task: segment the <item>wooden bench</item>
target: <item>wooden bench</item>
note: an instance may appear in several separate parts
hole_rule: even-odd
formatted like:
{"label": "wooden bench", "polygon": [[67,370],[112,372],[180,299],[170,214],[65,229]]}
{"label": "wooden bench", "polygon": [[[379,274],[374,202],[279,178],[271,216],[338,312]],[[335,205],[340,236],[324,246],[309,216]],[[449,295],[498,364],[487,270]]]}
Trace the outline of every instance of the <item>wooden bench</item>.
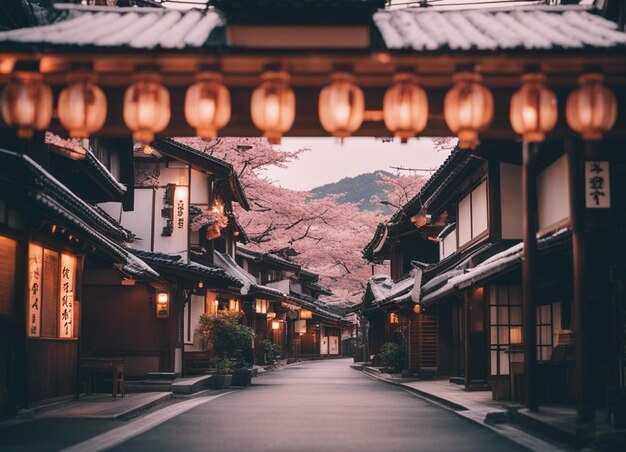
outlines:
{"label": "wooden bench", "polygon": [[80,358],[80,370],[87,374],[87,394],[91,394],[93,375],[97,373],[111,373],[112,379],[112,397],[116,398],[119,390],[119,392],[123,398],[125,395],[125,388],[124,381],[125,367],[124,358],[99,358],[89,357],[89,358]]}

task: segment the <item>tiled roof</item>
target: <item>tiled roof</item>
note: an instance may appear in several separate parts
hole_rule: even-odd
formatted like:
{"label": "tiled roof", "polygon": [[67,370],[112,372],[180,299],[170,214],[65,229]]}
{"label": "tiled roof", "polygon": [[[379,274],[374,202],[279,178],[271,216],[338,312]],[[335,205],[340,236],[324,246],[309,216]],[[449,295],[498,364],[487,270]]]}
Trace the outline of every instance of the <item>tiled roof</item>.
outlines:
{"label": "tiled roof", "polygon": [[[470,268],[456,267],[432,279],[421,287],[421,301],[425,304],[430,304],[457,290],[463,290],[478,284],[489,278],[513,269],[521,265],[523,253],[523,243],[519,243],[493,255],[474,267]],[[571,229],[563,229],[537,239],[537,247],[539,252],[544,252],[569,241],[571,237]]]}
{"label": "tiled roof", "polygon": [[368,283],[368,288],[372,295],[373,299],[363,303],[364,311],[375,311],[386,305],[405,302],[411,300],[411,292],[414,288],[415,276],[410,276],[396,283],[395,284],[389,275],[376,275],[371,277]]}
{"label": "tiled roof", "polygon": [[276,289],[266,286],[258,284],[255,277],[247,272],[242,268],[227,254],[216,251],[214,251],[214,264],[222,269],[241,284],[241,295],[247,295],[251,293],[258,293],[278,297],[282,297],[286,295]]}
{"label": "tiled roof", "polygon": [[141,250],[133,249],[132,253],[148,263],[154,266],[162,273],[166,273],[173,270],[177,275],[181,272],[188,275],[194,279],[222,283],[226,286],[231,285],[237,287],[241,287],[241,283],[230,275],[220,268],[206,266],[192,261],[188,262],[184,260],[178,255],[174,255],[157,252],[150,252]]}
{"label": "tiled roof", "polygon": [[112,219],[104,216],[96,209],[81,200],[56,179],[27,156],[0,149],[0,191],[18,203],[23,196],[28,204],[26,208],[50,218],[93,245],[99,253],[107,256],[120,265],[123,271],[134,277],[157,279],[159,274],[143,261],[132,254],[113,237],[111,232],[119,231],[118,226]]}
{"label": "tiled roof", "polygon": [[[480,52],[527,50],[539,51],[554,49],[566,50],[607,49],[626,46],[626,33],[620,32],[616,24],[595,14],[593,8],[561,5],[553,7],[533,5],[515,8],[505,7],[499,9],[437,10],[433,8],[408,8],[375,12],[372,19],[382,38],[382,42],[373,42],[376,49],[426,53],[461,52],[473,51]],[[64,12],[56,23],[0,33],[0,50],[36,47],[43,49],[124,49],[129,53],[148,50],[178,51],[203,53],[209,50],[217,51],[227,46],[224,18],[217,10],[191,10],[184,12],[168,9],[87,7],[75,5],[60,5]],[[267,2],[264,9],[235,8],[231,13],[233,25],[244,15],[251,19],[262,16],[278,23],[293,24],[305,23],[310,12],[289,8],[283,17],[268,10]],[[318,24],[333,24],[348,14],[330,14],[321,7]],[[356,14],[353,6],[350,13]]]}
{"label": "tiled roof", "polygon": [[157,138],[152,144],[158,151],[173,158],[181,160],[192,165],[196,165],[205,170],[217,173],[226,180],[235,200],[239,203],[244,210],[250,210],[250,206],[238,176],[231,164],[225,161],[210,155],[205,152],[183,143],[176,139],[170,138]]}
{"label": "tiled roof", "polygon": [[381,239],[385,236],[386,228],[386,223],[379,223],[376,228],[374,235],[368,244],[364,247],[362,251],[362,255],[366,258],[370,257],[374,250],[379,244]]}
{"label": "tiled roof", "polygon": [[102,185],[106,187],[107,191],[116,195],[116,198],[121,197],[127,190],[126,186],[120,183],[98,159],[90,149],[82,147],[76,140],[64,139],[46,130],[45,137],[45,143],[56,148],[69,149],[75,152],[84,153],[84,159],[76,161],[76,164],[95,178]]}
{"label": "tiled roof", "polygon": [[479,10],[433,11],[427,8],[416,8],[379,12],[374,15],[374,21],[382,36],[386,47],[392,50],[404,49],[425,52],[444,51],[461,52],[470,50],[485,51],[519,49],[528,50],[603,48],[607,48],[626,45],[626,33],[617,30],[617,25],[580,7],[568,8],[562,6],[556,7],[530,7],[523,8]]}
{"label": "tiled roof", "polygon": [[220,14],[214,11],[201,12],[197,10],[183,12],[165,9],[147,8],[108,8],[104,7],[78,8],[64,7],[67,11],[60,21],[53,24],[14,30],[0,33],[0,46],[2,41],[26,44],[43,44],[49,46],[68,46],[110,48],[126,47],[130,49],[197,49],[209,46],[213,43],[209,38],[212,32],[223,25]]}

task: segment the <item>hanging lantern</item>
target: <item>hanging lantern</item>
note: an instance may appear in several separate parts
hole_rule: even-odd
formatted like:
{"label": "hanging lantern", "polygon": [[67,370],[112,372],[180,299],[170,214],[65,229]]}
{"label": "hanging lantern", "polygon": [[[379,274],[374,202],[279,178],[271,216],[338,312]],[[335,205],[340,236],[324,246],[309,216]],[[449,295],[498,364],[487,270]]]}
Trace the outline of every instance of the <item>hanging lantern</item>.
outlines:
{"label": "hanging lantern", "polygon": [[226,126],[230,119],[231,115],[231,104],[229,91],[223,84],[221,74],[214,72],[205,71],[199,73],[196,77],[196,82],[186,91],[184,106],[185,117],[190,126],[196,129],[196,134],[201,138],[206,140],[215,139],[217,135],[217,131]]}
{"label": "hanging lantern", "polygon": [[267,71],[261,77],[261,84],[254,90],[251,100],[251,116],[255,126],[263,132],[265,136],[271,144],[279,144],[282,137],[292,126],[294,122],[296,105],[295,99],[295,95],[289,84],[290,77],[288,73],[284,71]]}
{"label": "hanging lantern", "polygon": [[319,98],[319,119],[324,129],[332,135],[336,137],[343,138],[348,137],[358,130],[363,121],[365,105],[363,92],[359,87],[355,85],[355,79],[351,74],[344,72],[336,72],[331,77],[331,83],[322,89]]}
{"label": "hanging lantern", "polygon": [[125,91],[123,117],[127,126],[133,133],[133,138],[138,142],[145,145],[153,141],[155,134],[165,129],[170,122],[170,97],[168,91],[161,84],[161,78],[159,74],[154,72],[141,72],[134,77],[134,83]]}
{"label": "hanging lantern", "polygon": [[413,74],[402,72],[394,76],[395,84],[386,91],[383,103],[384,121],[387,128],[390,131],[404,143],[410,138],[414,136],[425,128],[428,118],[428,99],[424,90],[417,85],[417,79]]}
{"label": "hanging lantern", "polygon": [[42,74],[38,72],[31,72],[21,71],[15,73],[3,92],[2,101],[2,116],[7,125],[17,128],[17,136],[24,138],[32,137],[34,130],[44,130],[50,125],[53,107],[53,98],[51,88],[43,82]]}
{"label": "hanging lantern", "polygon": [[99,87],[94,84],[91,76],[86,73],[79,73],[70,77],[70,85],[60,92],[58,104],[58,114],[60,122],[69,132],[70,137],[75,138],[84,138],[101,129],[106,119],[107,109],[107,101],[104,93]]}
{"label": "hanging lantern", "polygon": [[540,73],[532,73],[522,75],[522,87],[511,96],[510,113],[510,119],[513,130],[518,134],[522,136],[525,141],[530,142],[543,142],[546,133],[553,129],[556,124],[558,114],[557,107],[557,99],[555,93],[545,86],[546,76]]}
{"label": "hanging lantern", "polygon": [[581,134],[584,139],[590,141],[601,140],[603,134],[610,130],[616,121],[617,113],[617,101],[614,93],[603,85],[604,76],[599,73],[590,73],[581,76],[578,80],[580,87],[571,93],[568,97],[566,107],[566,118],[571,129]]}
{"label": "hanging lantern", "polygon": [[444,101],[444,118],[451,131],[458,135],[460,148],[474,149],[478,144],[478,133],[488,127],[493,119],[494,105],[492,93],[482,84],[482,76],[474,72],[460,72],[453,76],[454,86],[446,93]]}

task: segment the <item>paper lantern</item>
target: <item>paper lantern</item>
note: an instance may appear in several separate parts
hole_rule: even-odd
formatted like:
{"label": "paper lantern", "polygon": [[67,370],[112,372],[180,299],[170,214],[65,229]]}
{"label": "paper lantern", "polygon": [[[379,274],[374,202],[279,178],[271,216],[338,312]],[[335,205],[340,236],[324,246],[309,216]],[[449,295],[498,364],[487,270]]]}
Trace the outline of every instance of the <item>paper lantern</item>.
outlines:
{"label": "paper lantern", "polygon": [[169,294],[166,292],[158,292],[156,299],[156,312],[157,318],[165,318],[169,317]]}
{"label": "paper lantern", "polygon": [[313,315],[312,311],[304,309],[300,309],[300,311],[299,315],[300,319],[312,319],[312,315]]}
{"label": "paper lantern", "polygon": [[51,88],[44,83],[42,75],[37,72],[20,71],[15,73],[3,92],[2,101],[2,115],[6,124],[17,129],[17,135],[22,138],[30,138],[35,130],[44,130],[50,125],[53,107],[53,98]]}
{"label": "paper lantern", "polygon": [[267,314],[268,309],[269,305],[269,300],[257,299],[256,301],[255,308],[255,312],[258,314]]}
{"label": "paper lantern", "polygon": [[271,326],[272,330],[279,330],[280,328],[280,321],[272,321]]}
{"label": "paper lantern", "polygon": [[446,94],[444,101],[444,118],[450,130],[458,136],[460,148],[474,149],[478,144],[478,133],[487,128],[492,122],[494,110],[494,103],[492,94],[483,84],[482,76],[473,72],[461,72],[453,76],[454,85]]}
{"label": "paper lantern", "polygon": [[279,144],[282,137],[293,125],[295,118],[295,111],[296,107],[295,94],[289,85],[290,77],[288,73],[284,71],[267,71],[261,77],[261,84],[254,90],[251,100],[251,115],[253,122],[258,129],[263,131],[264,135],[271,144]]}
{"label": "paper lantern", "polygon": [[554,128],[556,124],[558,114],[557,107],[557,99],[555,93],[545,86],[545,75],[538,73],[522,75],[522,86],[518,91],[514,93],[511,99],[510,110],[510,119],[513,130],[518,134],[522,136],[525,141],[530,142],[542,142],[545,138],[545,134]]}
{"label": "paper lantern", "polygon": [[107,111],[107,103],[105,94],[93,81],[89,74],[78,74],[71,77],[69,86],[62,90],[59,96],[58,107],[58,114],[60,122],[69,132],[70,137],[77,138],[83,138],[88,137],[95,132],[101,129],[106,119]]}
{"label": "paper lantern", "polygon": [[566,118],[571,129],[581,134],[585,140],[594,141],[601,140],[602,136],[613,127],[617,116],[617,101],[614,93],[603,85],[604,77],[599,73],[591,73],[580,76],[578,80],[580,87],[571,93],[568,97],[566,107]]}
{"label": "paper lantern", "polygon": [[162,86],[160,74],[152,72],[141,72],[134,77],[134,83],[125,91],[123,115],[126,125],[133,133],[133,138],[138,142],[145,145],[153,141],[155,134],[165,129],[170,122],[170,97],[167,89]]}
{"label": "paper lantern", "polygon": [[205,71],[199,73],[196,77],[196,82],[188,88],[185,97],[184,107],[185,117],[190,126],[196,129],[196,133],[200,138],[208,140],[217,138],[217,131],[227,125],[231,117],[231,105],[230,94],[228,90],[223,84],[222,76],[218,73]]}
{"label": "paper lantern", "polygon": [[409,73],[399,73],[394,76],[395,84],[385,92],[383,104],[384,121],[386,128],[404,143],[410,138],[414,136],[425,128],[428,118],[428,99],[425,91],[417,85],[417,78],[413,75]]}
{"label": "paper lantern", "polygon": [[327,132],[336,137],[343,138],[348,137],[358,130],[363,121],[365,104],[362,90],[355,85],[355,79],[351,74],[343,72],[336,72],[331,77],[331,83],[322,89],[319,98],[319,119],[323,127]]}

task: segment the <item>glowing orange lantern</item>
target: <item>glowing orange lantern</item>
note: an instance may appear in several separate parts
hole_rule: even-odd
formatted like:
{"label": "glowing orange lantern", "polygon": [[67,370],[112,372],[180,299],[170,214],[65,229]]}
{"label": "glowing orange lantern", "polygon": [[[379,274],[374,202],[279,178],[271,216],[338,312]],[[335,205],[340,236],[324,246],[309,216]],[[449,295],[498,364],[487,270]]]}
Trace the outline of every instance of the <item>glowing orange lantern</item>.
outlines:
{"label": "glowing orange lantern", "polygon": [[532,73],[522,75],[522,87],[511,97],[510,112],[510,119],[512,127],[517,134],[522,135],[523,139],[528,142],[542,142],[545,138],[545,134],[554,128],[556,124],[558,115],[557,106],[557,99],[555,93],[545,86],[546,76],[540,73]]}
{"label": "glowing orange lantern", "polygon": [[160,74],[153,72],[141,72],[134,77],[134,83],[125,91],[123,117],[127,126],[133,133],[133,138],[138,142],[145,145],[154,140],[154,135],[166,128],[170,120],[170,97],[167,89],[162,86]]}
{"label": "glowing orange lantern", "polygon": [[70,137],[77,138],[84,138],[101,129],[106,119],[107,111],[107,102],[104,92],[97,86],[93,82],[92,77],[88,74],[84,73],[80,73],[70,77],[70,85],[60,92],[58,104],[58,114],[60,122],[69,132]]}
{"label": "glowing orange lantern", "polygon": [[590,73],[581,76],[578,80],[580,87],[571,93],[568,97],[566,107],[566,116],[569,126],[575,131],[581,134],[585,140],[594,141],[601,140],[602,136],[613,127],[617,116],[617,101],[614,93],[603,85],[604,77],[599,73]]}
{"label": "glowing orange lantern", "polygon": [[478,133],[488,127],[492,123],[494,108],[493,96],[490,91],[482,84],[483,80],[481,75],[474,72],[460,72],[453,76],[454,85],[446,94],[444,101],[444,118],[451,131],[458,135],[460,148],[474,149],[478,144]]}
{"label": "glowing orange lantern", "polygon": [[383,106],[384,120],[386,127],[397,137],[401,139],[404,144],[408,138],[413,137],[425,128],[428,118],[428,99],[425,91],[417,85],[417,79],[413,74],[402,72],[394,76],[395,84],[387,90],[384,96]]}
{"label": "glowing orange lantern", "polygon": [[344,72],[337,72],[331,75],[331,83],[322,89],[319,98],[319,119],[324,129],[332,135],[336,137],[343,138],[348,137],[358,130],[363,121],[365,105],[363,92],[355,83],[355,79],[351,74]]}
{"label": "glowing orange lantern", "polygon": [[217,131],[227,125],[231,116],[231,103],[229,91],[223,84],[222,77],[219,73],[205,71],[199,73],[196,77],[196,81],[187,91],[185,97],[184,110],[186,119],[190,126],[194,127],[198,136],[204,139],[215,139],[217,135]]}
{"label": "glowing orange lantern", "polygon": [[42,74],[38,72],[31,72],[21,71],[15,73],[3,92],[2,101],[2,116],[7,125],[17,128],[17,135],[22,138],[30,138],[35,130],[44,130],[50,125],[53,107],[53,98],[51,88],[43,82]]}
{"label": "glowing orange lantern", "polygon": [[295,111],[296,107],[295,94],[289,85],[290,77],[288,73],[284,71],[269,71],[264,73],[261,77],[262,82],[253,92],[251,100],[251,115],[253,122],[257,128],[263,131],[264,135],[271,144],[279,144],[282,137],[292,126],[295,120]]}

